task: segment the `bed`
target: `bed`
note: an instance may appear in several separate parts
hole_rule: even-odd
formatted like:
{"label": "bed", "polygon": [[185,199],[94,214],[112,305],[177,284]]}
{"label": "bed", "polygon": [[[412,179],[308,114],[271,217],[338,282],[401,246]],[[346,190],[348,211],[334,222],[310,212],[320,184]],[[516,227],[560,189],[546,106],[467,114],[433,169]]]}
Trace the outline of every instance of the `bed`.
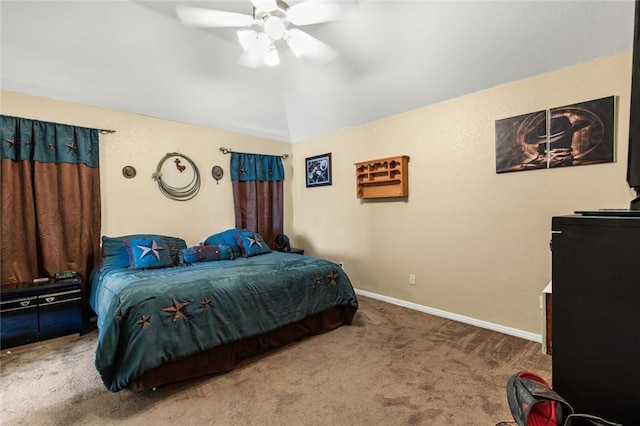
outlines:
{"label": "bed", "polygon": [[95,365],[106,388],[111,391],[150,389],[160,385],[203,375],[228,371],[244,359],[303,338],[331,330],[351,322],[358,307],[357,299],[348,277],[338,264],[311,256],[271,251],[258,234],[245,230],[231,229],[207,238],[202,246],[188,247],[181,238],[150,234],[139,234],[114,238],[102,237],[103,260],[91,274],[89,286],[89,303],[96,314],[99,333],[95,359]]}

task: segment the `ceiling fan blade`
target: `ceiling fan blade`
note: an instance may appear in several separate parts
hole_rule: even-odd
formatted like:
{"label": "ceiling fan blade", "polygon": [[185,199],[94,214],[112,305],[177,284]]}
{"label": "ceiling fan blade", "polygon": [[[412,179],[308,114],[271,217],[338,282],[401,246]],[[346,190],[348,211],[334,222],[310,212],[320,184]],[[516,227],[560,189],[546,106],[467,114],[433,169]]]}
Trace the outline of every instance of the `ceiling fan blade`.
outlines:
{"label": "ceiling fan blade", "polygon": [[238,30],[237,33],[239,41],[244,50],[247,51],[253,49],[258,42],[259,37],[258,33],[254,30]]}
{"label": "ceiling fan blade", "polygon": [[336,1],[317,1],[307,0],[294,5],[288,8],[286,13],[288,18],[294,25],[299,26],[325,22],[341,19],[347,10],[347,6]]}
{"label": "ceiling fan blade", "polygon": [[251,2],[257,10],[264,11],[266,12],[276,10],[278,7],[276,1],[277,0],[251,0]]}
{"label": "ceiling fan blade", "polygon": [[303,31],[294,28],[288,31],[285,40],[296,56],[312,60],[313,62],[326,63],[333,61],[337,56],[337,51],[328,45]]}
{"label": "ceiling fan blade", "polygon": [[217,10],[188,6],[182,5],[178,5],[174,8],[180,20],[185,26],[197,28],[212,28],[235,27],[247,27],[253,24],[253,17],[249,15],[239,13]]}

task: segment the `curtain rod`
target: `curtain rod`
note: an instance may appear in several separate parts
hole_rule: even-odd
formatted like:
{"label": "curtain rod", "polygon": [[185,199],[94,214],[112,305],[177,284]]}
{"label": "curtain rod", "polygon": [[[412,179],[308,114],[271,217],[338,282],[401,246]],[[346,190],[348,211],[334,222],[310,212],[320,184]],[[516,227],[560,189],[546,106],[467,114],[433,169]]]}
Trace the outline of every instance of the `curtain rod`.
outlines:
{"label": "curtain rod", "polygon": [[101,134],[111,134],[117,132],[114,130],[102,129],[98,129],[98,132]]}
{"label": "curtain rod", "polygon": [[[231,150],[231,149],[223,147],[219,147],[220,151],[224,154],[228,154],[234,151]],[[282,153],[281,158],[285,159],[289,157],[289,154],[283,154]]]}

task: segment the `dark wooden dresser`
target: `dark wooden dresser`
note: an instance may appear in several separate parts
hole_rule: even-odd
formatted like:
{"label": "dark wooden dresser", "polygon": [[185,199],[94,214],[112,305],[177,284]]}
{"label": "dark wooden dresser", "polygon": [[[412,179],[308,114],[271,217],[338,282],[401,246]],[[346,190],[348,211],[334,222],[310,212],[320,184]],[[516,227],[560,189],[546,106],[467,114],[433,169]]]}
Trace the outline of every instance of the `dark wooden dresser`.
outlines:
{"label": "dark wooden dresser", "polygon": [[74,279],[73,281],[42,284],[21,283],[4,286],[0,292],[0,350],[76,333],[80,333],[82,326],[82,300],[80,282]]}
{"label": "dark wooden dresser", "polygon": [[573,216],[552,217],[552,280],[553,284],[552,327],[553,338],[552,387],[572,405],[576,413],[586,413],[602,417],[607,420],[628,425],[640,425],[640,217]]}

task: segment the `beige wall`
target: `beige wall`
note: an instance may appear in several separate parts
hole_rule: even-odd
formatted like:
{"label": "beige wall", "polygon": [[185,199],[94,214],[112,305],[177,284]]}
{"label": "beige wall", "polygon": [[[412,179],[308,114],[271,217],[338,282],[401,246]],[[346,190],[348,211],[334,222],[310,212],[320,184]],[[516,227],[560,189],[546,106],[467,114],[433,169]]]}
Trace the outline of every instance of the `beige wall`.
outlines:
{"label": "beige wall", "polygon": [[[287,178],[285,186],[285,228],[294,246],[305,248],[307,253],[345,262],[345,268],[356,288],[537,334],[543,332],[538,303],[540,293],[551,277],[549,246],[551,217],[581,209],[627,207],[632,194],[625,183],[631,65],[631,52],[487,90],[292,145],[238,134],[88,106],[2,91],[1,113],[89,127],[116,129],[116,134],[101,136],[101,159],[103,235],[117,235],[141,232],[154,232],[181,236],[191,244],[207,234],[234,226],[231,186],[227,176],[217,186],[210,173],[212,165],[221,165],[228,174],[229,157],[219,152],[220,145],[242,151],[274,154],[292,153],[285,163]],[[495,170],[494,120],[613,95],[617,97],[616,163],[496,175]],[[407,200],[360,201],[355,196],[355,162],[400,154],[409,155],[410,195]],[[163,154],[176,151],[189,156],[196,162],[204,179],[200,193],[190,202],[176,202],[162,196],[151,176]],[[333,186],[306,188],[304,182],[304,158],[329,152],[333,155]],[[139,175],[130,181],[121,177],[124,165],[135,165]],[[417,286],[408,285],[409,273],[417,275]]]}
{"label": "beige wall", "polygon": [[[220,147],[231,148],[236,151],[272,154],[291,153],[291,144],[236,134],[229,132],[78,104],[30,96],[13,92],[3,91],[0,105],[2,114],[88,127],[117,130],[114,134],[100,136],[101,191],[102,203],[102,234],[112,236],[134,233],[157,233],[182,237],[190,244],[194,244],[203,237],[234,226],[233,198],[229,173],[230,156],[219,152]],[[181,202],[171,200],[162,195],[156,183],[151,177],[162,157],[168,152],[178,152],[192,159],[200,171],[202,182],[200,192],[192,200]],[[285,231],[289,230],[292,215],[291,178],[285,182]],[[223,166],[225,177],[217,185],[211,174],[213,165]],[[133,165],[138,172],[134,179],[124,179],[121,169],[126,165]],[[289,177],[292,172],[291,161],[284,160],[285,172]]]}
{"label": "beige wall", "polygon": [[[295,214],[292,239],[295,245],[307,248],[308,252],[345,262],[345,268],[356,288],[537,334],[543,333],[538,298],[551,277],[551,258],[549,249],[551,216],[570,214],[576,209],[627,208],[632,194],[625,182],[630,93],[631,53],[625,53],[586,64],[491,89],[319,137],[293,146],[294,177],[293,192]],[[495,120],[613,95],[617,96],[616,163],[502,174],[495,173]],[[410,155],[408,200],[361,201],[356,198],[354,163],[399,154]],[[307,189],[298,170],[304,170],[304,157],[332,152],[334,185]],[[416,274],[416,287],[408,284],[408,274]]]}

